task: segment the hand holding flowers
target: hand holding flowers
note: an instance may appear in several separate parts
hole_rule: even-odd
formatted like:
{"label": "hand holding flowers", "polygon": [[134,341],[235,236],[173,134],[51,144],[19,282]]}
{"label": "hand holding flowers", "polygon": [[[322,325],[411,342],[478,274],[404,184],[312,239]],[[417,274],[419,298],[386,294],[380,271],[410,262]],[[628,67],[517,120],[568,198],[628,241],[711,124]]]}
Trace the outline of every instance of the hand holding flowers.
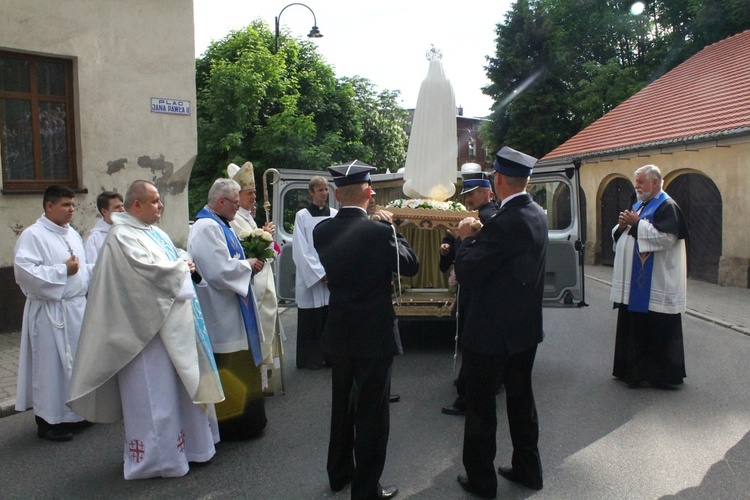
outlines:
{"label": "hand holding flowers", "polygon": [[275,256],[273,249],[273,239],[271,234],[259,228],[251,232],[245,231],[240,231],[239,238],[246,258],[251,258],[258,259],[262,261],[267,261]]}

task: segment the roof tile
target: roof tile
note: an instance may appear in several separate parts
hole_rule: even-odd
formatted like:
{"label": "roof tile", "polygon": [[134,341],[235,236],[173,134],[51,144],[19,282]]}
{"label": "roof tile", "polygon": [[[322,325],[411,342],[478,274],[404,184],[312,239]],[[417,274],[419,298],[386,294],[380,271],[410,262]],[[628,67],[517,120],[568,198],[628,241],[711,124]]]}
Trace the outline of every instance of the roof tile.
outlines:
{"label": "roof tile", "polygon": [[573,157],[663,142],[672,142],[697,136],[705,136],[750,127],[750,29],[708,46],[631,97],[545,156],[542,160]]}

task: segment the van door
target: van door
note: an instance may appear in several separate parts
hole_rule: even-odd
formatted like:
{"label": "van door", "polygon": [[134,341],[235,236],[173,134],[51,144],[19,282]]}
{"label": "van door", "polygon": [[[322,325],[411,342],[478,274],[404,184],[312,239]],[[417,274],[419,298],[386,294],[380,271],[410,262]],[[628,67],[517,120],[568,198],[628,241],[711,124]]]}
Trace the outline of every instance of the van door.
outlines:
{"label": "van door", "polygon": [[338,205],[334,196],[334,186],[330,176],[327,172],[303,170],[280,169],[278,177],[272,185],[273,192],[272,199],[272,220],[276,226],[275,239],[281,249],[280,257],[274,262],[277,295],[280,302],[292,304],[295,300],[295,279],[296,267],[293,260],[292,248],[294,225],[296,213],[310,204],[309,183],[310,179],[315,176],[322,176],[329,180],[329,206],[337,209]]}
{"label": "van door", "polygon": [[[583,243],[582,232],[585,227],[582,217],[578,170],[571,164],[555,166],[535,166],[528,190],[536,202],[546,211],[549,228],[549,243],[547,257],[544,298],[545,306],[586,306],[583,270]],[[296,212],[310,204],[308,185],[310,177],[321,175],[330,179],[328,172],[280,169],[278,179],[273,185],[272,219],[276,226],[276,240],[281,248],[281,255],[274,264],[278,299],[283,303],[295,302],[295,267],[292,254],[293,228]],[[377,184],[381,181],[390,189],[393,182],[402,181],[401,174],[382,174],[373,176],[373,185],[379,194],[379,200],[387,201],[392,194]],[[334,196],[334,184],[330,181],[329,206],[339,208]]]}
{"label": "van door", "polygon": [[583,254],[584,248],[582,232],[586,228],[582,223],[579,172],[572,164],[555,166],[535,166],[528,190],[532,197],[544,210],[547,215],[549,230],[549,244],[547,253],[544,300],[546,306],[556,305],[567,306],[586,306],[583,269]]}

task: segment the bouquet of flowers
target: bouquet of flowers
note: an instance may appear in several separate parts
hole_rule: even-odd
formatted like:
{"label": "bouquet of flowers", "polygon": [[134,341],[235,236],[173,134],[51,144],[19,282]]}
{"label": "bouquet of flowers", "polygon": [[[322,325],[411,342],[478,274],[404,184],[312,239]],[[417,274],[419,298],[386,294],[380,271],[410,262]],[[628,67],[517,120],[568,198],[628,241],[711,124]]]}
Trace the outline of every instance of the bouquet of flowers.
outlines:
{"label": "bouquet of flowers", "polygon": [[457,292],[458,288],[458,284],[457,279],[455,273],[455,269],[452,265],[449,272],[448,281],[449,292],[455,295]]}
{"label": "bouquet of flowers", "polygon": [[239,239],[243,249],[246,258],[254,258],[266,261],[275,257],[273,246],[273,239],[270,233],[259,228],[251,232],[245,231],[240,232]]}
{"label": "bouquet of flowers", "polygon": [[467,211],[466,207],[461,203],[454,201],[446,201],[442,202],[429,199],[398,199],[389,202],[386,208],[390,207],[416,209],[427,209],[449,211]]}

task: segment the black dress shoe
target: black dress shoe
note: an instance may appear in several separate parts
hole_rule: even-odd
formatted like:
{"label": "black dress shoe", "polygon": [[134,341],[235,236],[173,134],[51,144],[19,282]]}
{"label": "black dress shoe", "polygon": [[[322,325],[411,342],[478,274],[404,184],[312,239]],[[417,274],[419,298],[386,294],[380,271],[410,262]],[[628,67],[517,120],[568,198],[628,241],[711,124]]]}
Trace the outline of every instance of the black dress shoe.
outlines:
{"label": "black dress shoe", "polygon": [[398,489],[395,485],[391,485],[393,486],[380,487],[380,490],[378,494],[378,498],[383,499],[387,499],[394,498],[398,493]]}
{"label": "black dress shoe", "polygon": [[331,490],[335,492],[338,492],[344,489],[352,480],[351,478],[347,478],[340,482],[331,482],[330,485]]}
{"label": "black dress shoe", "polygon": [[389,397],[389,403],[393,403],[401,401],[400,400],[400,395],[398,394],[390,394]]}
{"label": "black dress shoe", "polygon": [[72,432],[66,429],[59,427],[55,427],[43,428],[39,427],[37,435],[40,438],[55,442],[63,442],[72,440],[73,436]]}
{"label": "black dress shoe", "polygon": [[466,474],[458,474],[457,480],[461,487],[466,491],[482,498],[492,499],[496,498],[496,493],[485,492],[481,490],[471,483]]}
{"label": "black dress shoe", "polygon": [[75,422],[69,422],[58,424],[62,429],[72,432],[74,434],[94,425],[94,423],[86,420]]}
{"label": "black dress shoe", "polygon": [[533,480],[522,477],[516,474],[512,468],[508,467],[504,467],[500,466],[498,469],[498,474],[504,478],[510,481],[519,483],[528,488],[537,491],[543,489],[543,483],[541,478],[537,480]]}
{"label": "black dress shoe", "polygon": [[441,411],[445,414],[461,416],[466,414],[466,409],[461,407],[457,407],[454,403],[454,405],[447,406],[443,406]]}

